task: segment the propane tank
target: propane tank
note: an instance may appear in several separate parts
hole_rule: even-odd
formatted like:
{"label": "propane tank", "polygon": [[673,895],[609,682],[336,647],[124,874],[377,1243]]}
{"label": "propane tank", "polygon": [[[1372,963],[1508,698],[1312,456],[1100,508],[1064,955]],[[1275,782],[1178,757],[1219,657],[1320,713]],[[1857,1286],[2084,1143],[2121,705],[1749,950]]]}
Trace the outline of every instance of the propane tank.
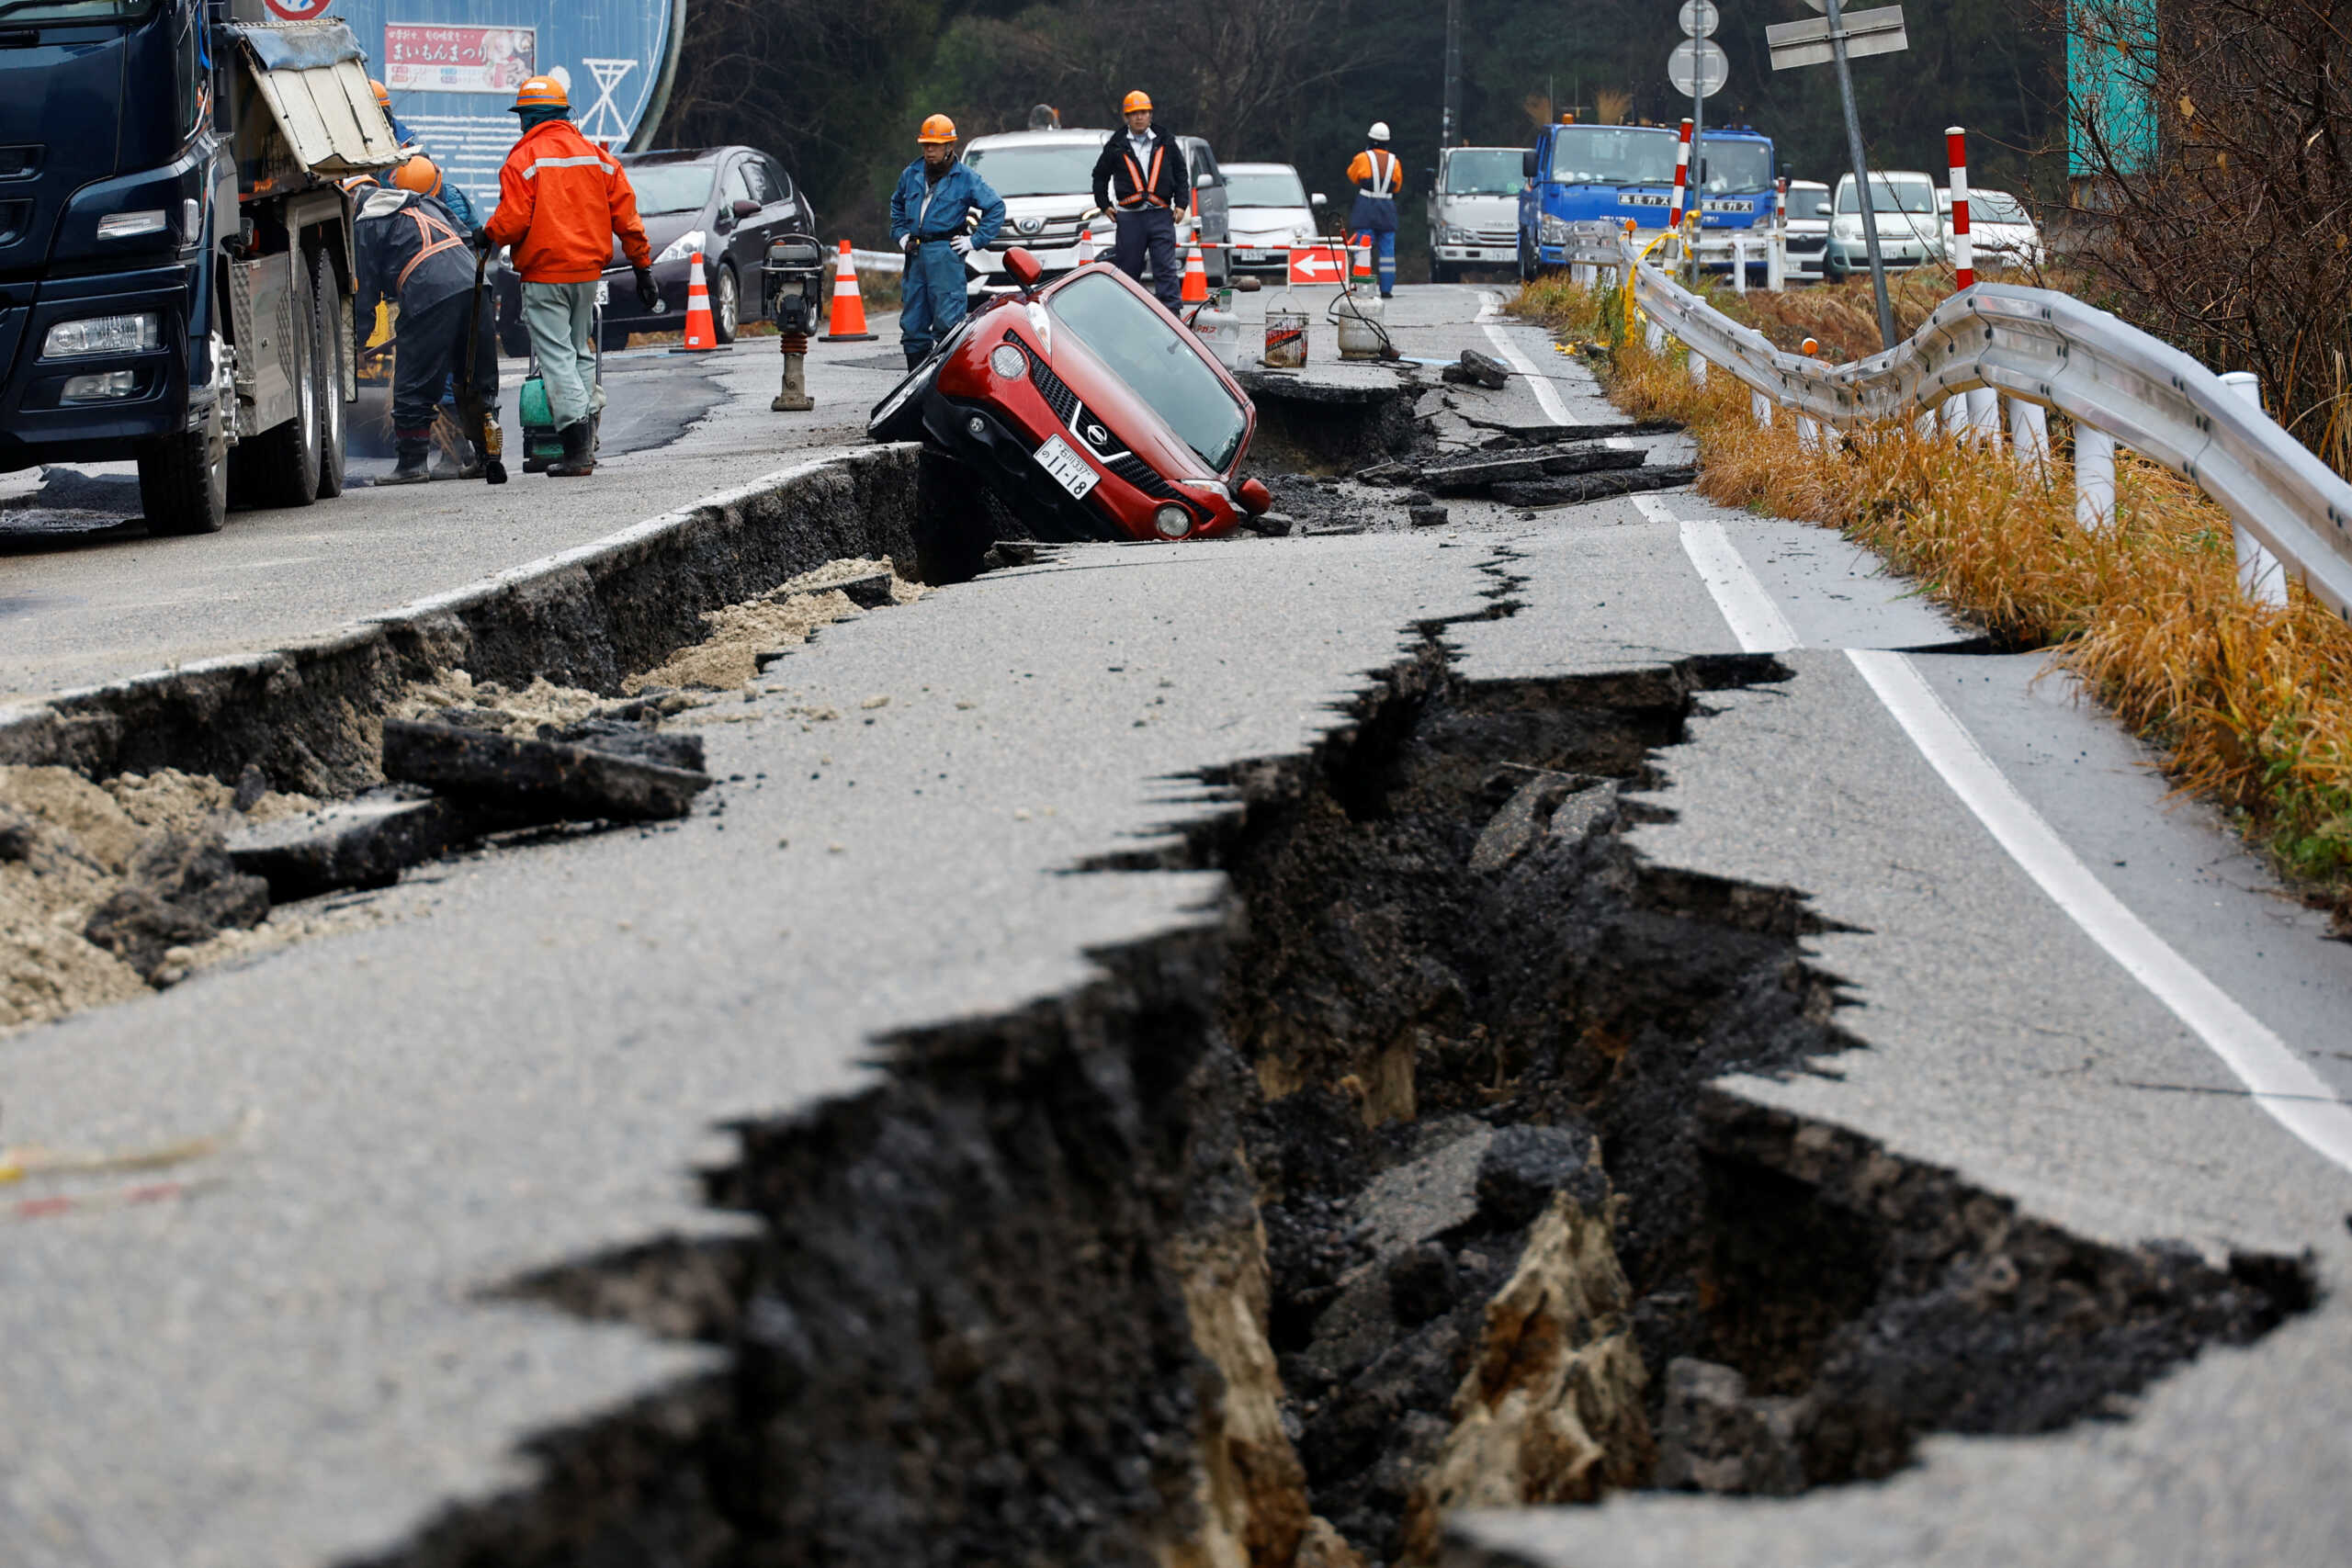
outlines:
{"label": "propane tank", "polygon": [[1194,314],[1192,321],[1193,331],[1216,359],[1229,370],[1238,370],[1243,365],[1243,343],[1240,320],[1232,309],[1232,291],[1229,288],[1218,290],[1209,302]]}
{"label": "propane tank", "polygon": [[1336,321],[1339,354],[1343,360],[1380,359],[1389,350],[1389,340],[1385,329],[1383,302],[1372,292],[1344,292],[1333,299],[1329,312]]}
{"label": "propane tank", "polygon": [[1303,368],[1306,363],[1308,312],[1287,287],[1270,302],[1266,310],[1263,363],[1272,368]]}

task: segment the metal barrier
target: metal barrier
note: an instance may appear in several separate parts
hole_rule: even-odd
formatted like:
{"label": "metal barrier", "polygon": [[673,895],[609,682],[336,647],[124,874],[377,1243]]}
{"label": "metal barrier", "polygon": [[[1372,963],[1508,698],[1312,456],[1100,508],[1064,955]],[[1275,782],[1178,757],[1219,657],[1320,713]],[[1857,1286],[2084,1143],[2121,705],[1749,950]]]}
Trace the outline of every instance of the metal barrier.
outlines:
{"label": "metal barrier", "polygon": [[[2064,414],[2081,431],[2099,433],[2194,483],[2337,615],[2352,616],[2352,487],[2252,403],[2188,355],[2068,295],[2007,285],[1981,284],[1943,302],[1910,340],[1870,358],[1838,367],[1776,349],[1761,333],[1731,321],[1639,256],[1620,234],[1579,235],[1571,260],[1633,276],[1633,301],[1646,317],[1696,355],[1797,416],[1849,431],[1913,419],[1975,389]],[[1987,427],[1981,409],[1971,423]]]}

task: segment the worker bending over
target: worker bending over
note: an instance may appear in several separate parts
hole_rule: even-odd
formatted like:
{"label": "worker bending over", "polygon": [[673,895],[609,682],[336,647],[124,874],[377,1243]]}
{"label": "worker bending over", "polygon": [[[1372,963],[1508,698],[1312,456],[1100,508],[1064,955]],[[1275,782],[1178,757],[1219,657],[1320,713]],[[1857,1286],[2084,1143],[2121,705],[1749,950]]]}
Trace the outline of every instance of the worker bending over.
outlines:
{"label": "worker bending over", "polygon": [[564,453],[545,470],[554,477],[586,476],[594,470],[594,417],[603,407],[603,389],[594,381],[594,298],[616,235],[632,267],[639,303],[650,312],[661,299],[650,269],[651,254],[631,186],[619,164],[571,125],[567,92],[553,76],[534,76],[522,83],[510,111],[519,116],[524,132],[501,169],[499,204],[475,241],[486,251],[507,245],[521,280],[522,311]]}
{"label": "worker bending over", "polygon": [[1378,288],[1381,299],[1392,299],[1396,276],[1396,196],[1401,185],[1401,166],[1388,147],[1390,130],[1385,121],[1373,123],[1367,133],[1367,146],[1350,164],[1346,176],[1357,190],[1348,224],[1351,235],[1369,235],[1375,249]]}
{"label": "worker bending over", "polygon": [[903,171],[891,197],[891,237],[905,254],[900,308],[902,347],[910,369],[920,364],[967,314],[967,276],[964,257],[992,243],[1003,226],[1006,207],[989,185],[957,157],[956,127],[947,116],[934,113],[922,122],[918,137],[922,155]]}
{"label": "worker bending over", "polygon": [[[399,308],[391,406],[397,454],[395,472],[378,483],[413,483],[427,479],[432,427],[449,377],[464,377],[471,358],[473,392],[481,410],[496,409],[497,358],[489,291],[476,292],[476,268],[469,237],[430,191],[440,185],[438,173],[426,158],[412,157],[394,173],[392,188],[363,179],[354,191],[360,199],[354,229],[358,285],[353,315],[356,337],[364,344],[380,299]],[[469,429],[468,438],[479,443],[481,432]],[[469,469],[484,457],[478,450]]]}
{"label": "worker bending over", "polygon": [[1116,217],[1113,265],[1140,283],[1148,261],[1155,296],[1172,312],[1179,307],[1182,269],[1176,254],[1175,210],[1190,205],[1192,182],[1183,153],[1171,136],[1154,128],[1152,102],[1146,93],[1132,90],[1123,102],[1125,133],[1114,133],[1104,144],[1092,174],[1095,204]]}

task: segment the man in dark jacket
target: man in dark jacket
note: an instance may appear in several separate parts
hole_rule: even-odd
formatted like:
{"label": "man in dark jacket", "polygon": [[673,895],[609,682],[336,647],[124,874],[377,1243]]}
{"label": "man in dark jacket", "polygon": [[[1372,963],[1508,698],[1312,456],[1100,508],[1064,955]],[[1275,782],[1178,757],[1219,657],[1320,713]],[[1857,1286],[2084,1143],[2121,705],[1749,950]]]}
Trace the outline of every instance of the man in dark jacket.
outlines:
{"label": "man in dark jacket", "polygon": [[1182,268],[1175,249],[1175,212],[1190,205],[1192,181],[1182,152],[1171,136],[1152,127],[1152,101],[1141,90],[1128,93],[1123,106],[1127,129],[1106,141],[1092,175],[1096,206],[1115,215],[1114,265],[1140,282],[1148,258],[1155,295],[1172,312],[1179,307]]}
{"label": "man in dark jacket", "polygon": [[482,291],[476,310],[474,253],[468,237],[447,209],[431,197],[403,187],[366,189],[354,223],[359,288],[352,314],[362,342],[381,299],[398,306],[391,406],[398,460],[394,473],[379,483],[413,483],[426,479],[435,410],[450,376],[464,376],[471,331],[474,389],[486,411],[497,407],[497,359],[489,292]]}

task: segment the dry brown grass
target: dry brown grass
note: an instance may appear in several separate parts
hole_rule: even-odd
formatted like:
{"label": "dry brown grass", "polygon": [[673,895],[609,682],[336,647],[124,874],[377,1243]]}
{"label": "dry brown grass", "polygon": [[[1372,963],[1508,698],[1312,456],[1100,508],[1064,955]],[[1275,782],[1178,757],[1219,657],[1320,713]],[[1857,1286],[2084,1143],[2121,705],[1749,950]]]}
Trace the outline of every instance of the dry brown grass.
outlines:
{"label": "dry brown grass", "polygon": [[[1806,453],[1786,416],[1763,428],[1751,423],[1747,389],[1718,370],[1694,389],[1679,351],[1654,357],[1635,336],[1614,353],[1607,381],[1612,400],[1636,417],[1681,419],[1700,446],[1700,490],[1716,501],[1836,527],[2011,646],[2045,648],[2139,733],[2165,750],[2166,769],[2180,787],[2217,801],[2277,863],[2346,917],[2352,917],[2352,629],[2297,586],[2285,608],[2252,604],[2238,591],[2230,519],[2186,481],[2120,453],[2116,523],[2096,532],[2076,526],[2069,457],[2063,447],[2047,470],[1951,437],[1892,427]],[[1589,324],[1601,316],[1600,303],[1547,282],[1529,303],[1544,319]]]}

